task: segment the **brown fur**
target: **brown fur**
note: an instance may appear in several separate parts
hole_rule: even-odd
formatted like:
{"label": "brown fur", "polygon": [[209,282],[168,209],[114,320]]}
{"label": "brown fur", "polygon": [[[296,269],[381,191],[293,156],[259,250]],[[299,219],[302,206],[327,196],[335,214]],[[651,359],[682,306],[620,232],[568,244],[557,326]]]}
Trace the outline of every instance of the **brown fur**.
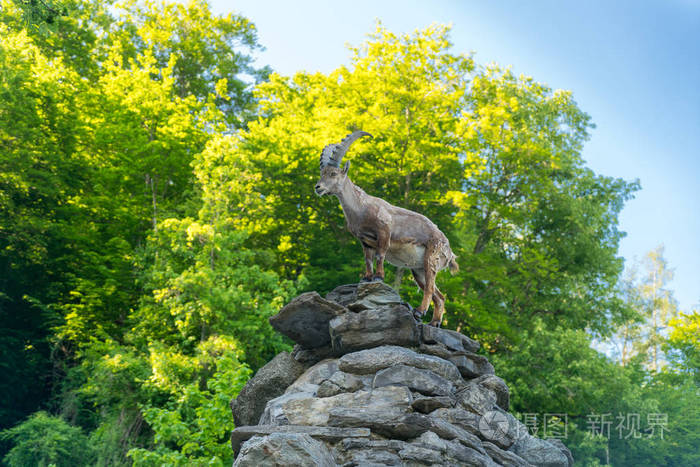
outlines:
{"label": "brown fur", "polygon": [[[394,265],[411,269],[416,282],[423,292],[423,299],[416,313],[420,316],[425,314],[432,299],[434,306],[433,318],[429,324],[439,327],[442,320],[445,298],[435,284],[435,277],[439,271],[448,268],[454,275],[459,268],[446,236],[426,217],[418,213],[392,205],[382,199],[369,195],[351,181],[348,175],[349,163],[342,168],[329,165],[321,167],[321,177],[315,189],[316,193],[320,196],[332,194],[338,197],[345,215],[347,228],[362,243],[365,260],[365,272],[363,280],[384,279],[384,260]],[[373,271],[373,259],[376,259],[376,275]]]}

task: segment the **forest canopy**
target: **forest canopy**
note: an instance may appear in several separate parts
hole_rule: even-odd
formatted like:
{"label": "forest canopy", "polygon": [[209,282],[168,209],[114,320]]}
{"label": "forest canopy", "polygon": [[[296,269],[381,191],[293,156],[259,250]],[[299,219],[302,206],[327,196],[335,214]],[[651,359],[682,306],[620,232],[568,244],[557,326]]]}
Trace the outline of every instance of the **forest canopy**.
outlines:
{"label": "forest canopy", "polygon": [[[524,415],[567,414],[568,444],[580,465],[698,465],[700,436],[698,312],[678,309],[667,285],[671,271],[658,248],[634,276],[619,255],[618,215],[640,184],[594,173],[580,154],[595,125],[570,93],[494,65],[479,65],[471,55],[452,50],[449,27],[435,24],[409,34],[394,33],[379,23],[363,43],[349,48],[349,62],[326,74],[301,71],[286,77],[253,62],[261,46],[253,20],[236,14],[216,16],[204,0],[175,3],[126,1],[115,5],[89,0],[23,2],[2,0],[0,12],[0,350],[1,360],[0,453],[6,465],[230,465],[233,457],[227,437],[234,427],[228,404],[254,372],[291,343],[271,329],[267,319],[299,292],[315,290],[322,294],[341,284],[358,281],[364,265],[360,246],[346,230],[337,200],[314,195],[320,149],[359,128],[373,134],[375,139],[356,142],[348,156],[351,179],[369,193],[428,216],[446,233],[458,258],[460,273],[437,277],[447,301],[444,325],[477,339],[511,389],[511,410]],[[639,437],[604,436],[590,431],[591,415],[637,413]],[[390,269],[387,279],[408,301],[417,302],[416,286],[401,270]],[[667,416],[665,437],[648,436],[658,413]]]}

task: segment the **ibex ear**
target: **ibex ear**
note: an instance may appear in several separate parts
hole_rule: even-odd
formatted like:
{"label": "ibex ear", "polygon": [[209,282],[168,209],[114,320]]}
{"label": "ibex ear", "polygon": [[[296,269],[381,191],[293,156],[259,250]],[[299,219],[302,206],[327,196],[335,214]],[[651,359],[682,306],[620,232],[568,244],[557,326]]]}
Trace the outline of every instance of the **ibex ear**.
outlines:
{"label": "ibex ear", "polygon": [[345,163],[342,170],[343,174],[343,175],[347,175],[349,168],[350,165],[349,161]]}

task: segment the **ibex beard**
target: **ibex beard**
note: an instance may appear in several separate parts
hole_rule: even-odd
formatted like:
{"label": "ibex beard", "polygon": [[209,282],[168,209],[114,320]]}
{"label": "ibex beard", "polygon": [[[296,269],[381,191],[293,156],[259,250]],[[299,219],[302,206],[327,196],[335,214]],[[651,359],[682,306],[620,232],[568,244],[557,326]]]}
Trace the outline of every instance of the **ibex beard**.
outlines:
{"label": "ibex beard", "polygon": [[[426,216],[391,204],[382,199],[369,195],[351,181],[348,175],[349,163],[340,166],[343,157],[353,142],[362,137],[371,135],[363,131],[355,131],[338,143],[327,145],[322,151],[320,160],[321,176],[315,187],[316,195],[335,195],[339,200],[345,216],[347,229],[362,243],[365,261],[364,281],[384,280],[384,260],[398,267],[410,269],[417,284],[424,293],[420,307],[414,310],[415,319],[421,319],[427,311],[431,300],[435,306],[430,324],[437,327],[441,324],[444,311],[445,298],[435,284],[437,272],[447,268],[454,274],[459,268],[446,236]],[[373,264],[376,258],[376,274]]]}

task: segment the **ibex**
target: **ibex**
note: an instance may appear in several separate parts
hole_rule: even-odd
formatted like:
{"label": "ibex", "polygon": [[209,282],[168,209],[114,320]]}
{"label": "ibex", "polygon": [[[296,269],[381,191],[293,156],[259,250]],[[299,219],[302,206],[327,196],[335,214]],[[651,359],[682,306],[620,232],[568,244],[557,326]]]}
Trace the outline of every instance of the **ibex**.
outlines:
{"label": "ibex", "polygon": [[[414,315],[419,321],[425,314],[432,298],[435,307],[430,325],[440,327],[446,299],[435,285],[436,273],[448,267],[453,274],[459,270],[455,255],[450,248],[449,241],[433,222],[421,214],[392,205],[382,199],[369,195],[348,178],[349,162],[340,168],[341,161],[352,143],[363,136],[373,137],[365,131],[355,131],[339,143],[327,145],[322,151],[320,158],[320,179],[315,188],[316,195],[334,194],[339,200],[344,213],[348,230],[361,242],[364,251],[365,265],[363,281],[384,280],[384,260],[396,266],[410,269],[417,284],[424,293],[420,307],[414,310]],[[376,274],[373,274],[373,261],[376,257]]]}

